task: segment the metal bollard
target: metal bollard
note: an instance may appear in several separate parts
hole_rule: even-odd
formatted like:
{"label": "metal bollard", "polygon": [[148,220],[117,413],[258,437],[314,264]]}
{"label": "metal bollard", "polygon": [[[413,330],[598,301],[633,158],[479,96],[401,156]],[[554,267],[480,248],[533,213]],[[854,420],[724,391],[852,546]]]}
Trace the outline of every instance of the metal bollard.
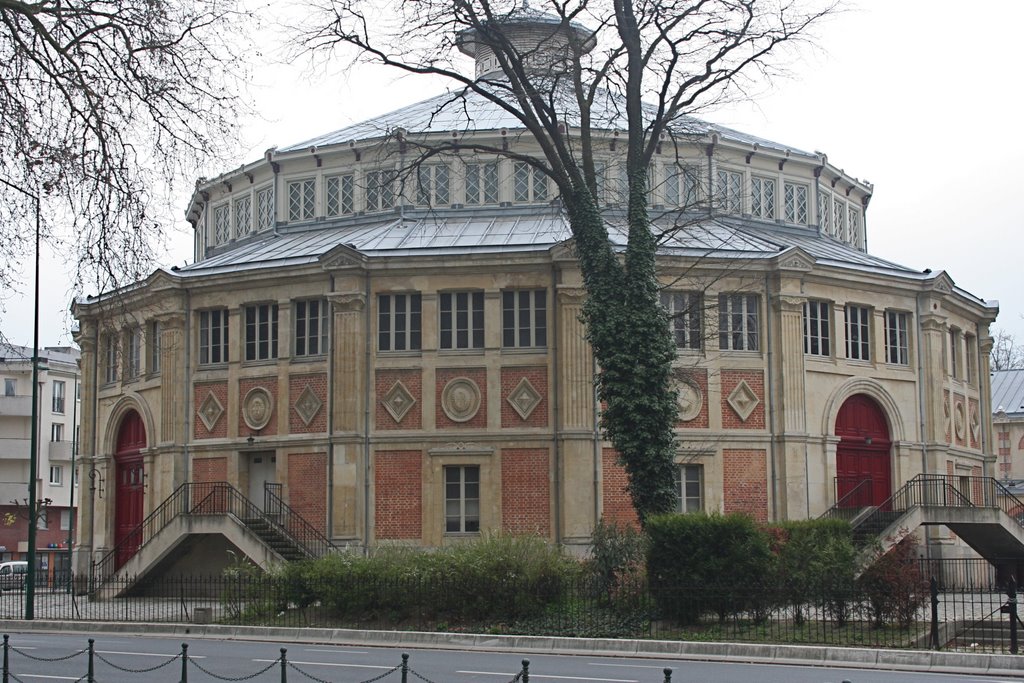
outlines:
{"label": "metal bollard", "polygon": [[401,673],[401,679],[402,683],[407,683],[409,667],[408,666],[409,654],[403,652],[402,656]]}
{"label": "metal bollard", "polygon": [[529,683],[529,667],[530,661],[527,659],[522,659],[522,679],[523,683]]}
{"label": "metal bollard", "polygon": [[281,675],[280,679],[281,683],[287,683],[287,662],[286,658],[287,648],[280,648]]}
{"label": "metal bollard", "polygon": [[94,639],[90,638],[88,641],[88,658],[87,673],[86,677],[87,683],[95,683],[94,670]]}
{"label": "metal bollard", "polygon": [[671,679],[672,669],[668,667],[663,669],[664,677],[664,683],[671,683]]}
{"label": "metal bollard", "polygon": [[1008,595],[1007,610],[1010,621],[1010,650],[1011,654],[1018,654],[1018,624],[1017,601],[1016,582],[1012,576],[1009,581],[1008,590]]}
{"label": "metal bollard", "polygon": [[933,649],[940,650],[939,636],[938,615],[939,596],[938,598],[938,583],[935,577],[931,576],[930,583],[931,622],[930,629],[930,644]]}
{"label": "metal bollard", "polygon": [[187,683],[188,679],[188,671],[187,667],[188,663],[188,643],[182,643],[182,655],[181,674],[180,683]]}
{"label": "metal bollard", "polygon": [[3,635],[3,646],[2,669],[2,683],[9,683],[9,636],[6,634]]}

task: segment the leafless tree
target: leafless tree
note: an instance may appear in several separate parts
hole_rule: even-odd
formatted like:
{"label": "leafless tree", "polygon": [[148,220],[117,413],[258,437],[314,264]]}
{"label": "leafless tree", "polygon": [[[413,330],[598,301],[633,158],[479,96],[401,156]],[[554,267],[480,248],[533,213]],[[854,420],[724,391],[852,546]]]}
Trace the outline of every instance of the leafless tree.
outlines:
{"label": "leafless tree", "polygon": [[[307,23],[298,31],[300,47],[329,61],[341,56],[388,65],[405,72],[446,78],[451,87],[450,104],[464,102],[470,119],[473,102],[484,102],[516,122],[533,145],[488,146],[472,136],[445,143],[404,133],[402,143],[418,146],[422,158],[469,149],[523,161],[553,180],[568,219],[588,296],[584,311],[589,337],[601,370],[598,385],[603,402],[602,426],[626,465],[634,505],[641,518],[673,507],[672,465],[677,408],[671,380],[675,350],[660,300],[654,259],[661,240],[667,239],[663,221],[655,225],[648,208],[648,168],[654,155],[665,146],[679,154],[678,143],[706,136],[708,130],[690,116],[695,112],[733,97],[744,97],[778,71],[789,47],[805,39],[810,28],[835,8],[830,0],[805,5],[789,0],[551,0],[518,6],[510,0],[425,0],[382,5],[371,0],[313,0]],[[607,150],[607,131],[618,131],[627,184],[617,219],[602,208],[598,150]],[[470,76],[460,51],[469,45],[476,54],[487,53],[489,66]],[[529,41],[515,29],[528,20],[537,30]],[[627,236],[625,249],[617,249],[610,228]]]}
{"label": "leafless tree", "polygon": [[[169,224],[170,196],[180,178],[194,178],[203,163],[223,159],[234,142],[240,103],[238,82],[245,78],[244,61],[250,16],[233,0],[0,0],[0,178],[41,199],[45,236],[58,246],[69,268],[98,292],[147,274],[155,242]],[[6,187],[0,193],[0,286],[11,288],[17,261],[32,249],[34,201]]]}
{"label": "leafless tree", "polygon": [[992,335],[993,345],[990,357],[990,370],[1009,370],[1024,369],[1024,346],[1020,345],[1011,333],[1003,329],[996,329]]}

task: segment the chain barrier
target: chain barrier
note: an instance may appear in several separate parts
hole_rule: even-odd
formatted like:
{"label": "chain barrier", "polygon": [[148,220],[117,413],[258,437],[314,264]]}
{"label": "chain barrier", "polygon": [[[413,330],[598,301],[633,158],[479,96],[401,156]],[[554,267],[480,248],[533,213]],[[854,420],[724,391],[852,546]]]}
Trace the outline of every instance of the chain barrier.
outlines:
{"label": "chain barrier", "polygon": [[409,673],[410,673],[417,678],[426,683],[436,683],[423,676],[414,670],[412,669],[408,669]]}
{"label": "chain barrier", "polygon": [[69,655],[53,658],[49,658],[31,655],[24,651],[12,646],[10,650],[15,653],[36,661],[47,662],[56,662],[69,660],[79,655],[86,653],[88,650],[80,650]]}
{"label": "chain barrier", "polygon": [[278,666],[282,659],[279,657],[262,669],[252,674],[239,677],[226,677],[218,675],[208,670],[199,664],[195,659],[189,658],[188,662],[207,675],[218,680],[224,681],[235,682],[251,680],[277,666]]}
{"label": "chain barrier", "polygon": [[152,667],[136,669],[124,667],[115,664],[98,653],[95,653],[95,658],[117,670],[129,673],[146,673],[158,670],[179,659],[181,655],[176,655],[160,664]]}
{"label": "chain barrier", "polygon": [[[287,662],[287,666],[302,675],[316,683],[334,683],[332,682],[318,677],[305,671],[290,661]],[[358,683],[375,683],[383,679],[401,669],[401,666],[399,665],[373,678]]]}

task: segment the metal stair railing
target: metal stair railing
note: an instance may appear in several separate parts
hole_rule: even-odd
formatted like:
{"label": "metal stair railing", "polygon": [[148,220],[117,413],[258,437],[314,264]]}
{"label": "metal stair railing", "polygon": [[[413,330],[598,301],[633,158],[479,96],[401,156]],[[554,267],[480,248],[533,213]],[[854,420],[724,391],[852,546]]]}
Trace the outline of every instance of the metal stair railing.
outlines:
{"label": "metal stair railing", "polygon": [[[227,482],[189,482],[181,485],[162,503],[102,558],[92,565],[91,584],[94,590],[115,574],[119,567],[118,558],[128,552],[126,560],[133,556],[179,515],[231,514],[248,527],[254,520],[260,520],[270,528],[277,531],[307,556],[316,557],[324,555],[334,547],[332,543],[316,530],[289,506],[280,501],[280,515],[268,515]],[[287,517],[288,526],[281,523],[281,517]],[[300,534],[296,538],[290,529],[296,530]],[[313,534],[320,537],[313,540]]]}
{"label": "metal stair railing", "polygon": [[1017,523],[1020,527],[1024,528],[1024,502],[1018,498],[1005,486],[997,479],[993,478],[988,478],[991,483],[991,496],[994,500],[996,505]]}
{"label": "metal stair railing", "polygon": [[273,515],[265,515],[279,527],[308,555],[313,558],[319,558],[335,550],[334,544],[304,518],[286,503],[281,498],[272,488],[266,487],[264,493],[266,506],[266,510],[274,510]]}
{"label": "metal stair railing", "polygon": [[[869,478],[860,481],[849,491],[840,498],[838,498],[836,503],[818,518],[822,519],[837,519],[852,520],[863,508],[868,507],[873,499],[873,480]],[[836,477],[836,490],[838,494],[840,478]]]}

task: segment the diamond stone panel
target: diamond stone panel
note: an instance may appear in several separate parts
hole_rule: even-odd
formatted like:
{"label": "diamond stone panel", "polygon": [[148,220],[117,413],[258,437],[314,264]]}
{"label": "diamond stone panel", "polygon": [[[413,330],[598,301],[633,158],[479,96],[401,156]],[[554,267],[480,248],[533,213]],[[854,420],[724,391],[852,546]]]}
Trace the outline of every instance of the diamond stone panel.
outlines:
{"label": "diamond stone panel", "polygon": [[397,424],[400,423],[405,416],[414,405],[415,399],[406,387],[401,381],[397,381],[385,395],[382,401],[385,408]]}
{"label": "diamond stone panel", "polygon": [[528,419],[530,415],[534,410],[540,404],[542,397],[525,376],[523,377],[517,386],[506,399],[520,417],[524,420]]}

